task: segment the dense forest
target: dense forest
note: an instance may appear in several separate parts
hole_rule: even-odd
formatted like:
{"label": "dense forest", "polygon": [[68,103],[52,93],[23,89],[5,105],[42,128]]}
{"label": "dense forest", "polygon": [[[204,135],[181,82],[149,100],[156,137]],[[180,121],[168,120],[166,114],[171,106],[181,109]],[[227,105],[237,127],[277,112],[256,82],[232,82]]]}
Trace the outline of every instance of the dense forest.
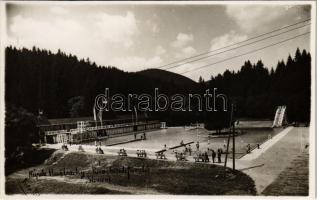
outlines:
{"label": "dense forest", "polygon": [[287,105],[287,116],[289,122],[297,121],[298,122],[310,122],[310,116],[311,78],[311,55],[304,50],[301,52],[298,48],[293,59],[290,55],[285,63],[283,60],[278,62],[276,68],[269,69],[265,67],[261,60],[254,64],[247,60],[238,72],[226,71],[221,75],[215,77],[211,77],[211,80],[206,83],[210,88],[216,87],[229,96],[231,100],[235,105],[236,116],[247,118],[264,118],[273,119],[276,108],[279,105]]}
{"label": "dense forest", "polygon": [[[154,94],[154,88],[159,88],[160,93],[163,93],[169,96],[173,94],[186,94],[191,93],[197,90],[198,84],[190,79],[177,74],[165,71],[162,76],[158,77],[147,75],[153,71],[149,70],[133,73],[128,73],[111,66],[104,67],[83,59],[79,60],[76,56],[71,55],[67,55],[60,51],[54,54],[49,51],[33,48],[32,50],[9,47],[6,50],[6,57],[5,86],[6,89],[5,98],[6,103],[17,107],[21,107],[37,116],[40,109],[47,118],[61,118],[74,117],[93,116],[93,108],[95,97],[99,94],[105,94],[105,87],[110,89],[111,94],[119,93],[124,95],[145,93],[150,94]],[[176,124],[193,121],[198,116],[193,113],[187,113],[187,115],[179,115],[179,113],[169,111],[165,112],[147,113],[148,117],[163,119]],[[131,117],[131,113],[115,112],[108,112],[103,114],[103,119],[111,119],[118,118],[123,115]],[[141,118],[145,113],[139,113]]]}
{"label": "dense forest", "polygon": [[[47,118],[64,118],[71,117],[92,116],[92,110],[96,95],[104,92],[105,88],[110,88],[111,92],[126,95],[130,93],[139,94],[144,93],[153,94],[154,88],[159,88],[160,92],[170,95],[178,93],[188,95],[188,93],[204,93],[205,89],[218,88],[218,92],[228,95],[229,101],[235,104],[236,116],[241,118],[273,118],[277,105],[287,105],[287,112],[289,121],[296,121],[309,122],[310,114],[310,86],[311,58],[308,52],[297,49],[293,59],[290,55],[286,61],[279,61],[274,69],[269,69],[265,67],[261,60],[254,64],[247,60],[238,72],[228,70],[206,81],[200,79],[198,83],[180,75],[162,70],[152,69],[134,73],[125,72],[111,66],[105,67],[99,66],[87,59],[79,59],[73,55],[67,55],[59,50],[56,54],[49,51],[36,48],[30,49],[17,49],[9,46],[6,50],[5,93],[6,104],[22,108],[37,116],[39,110],[43,110],[44,114]],[[226,113],[215,112],[211,113],[183,112],[176,112],[169,111],[161,113],[149,113],[154,117],[175,124],[180,124],[197,121],[209,122],[212,118],[223,118],[216,116],[226,115]],[[109,113],[104,114],[104,118],[112,119],[127,113]]]}

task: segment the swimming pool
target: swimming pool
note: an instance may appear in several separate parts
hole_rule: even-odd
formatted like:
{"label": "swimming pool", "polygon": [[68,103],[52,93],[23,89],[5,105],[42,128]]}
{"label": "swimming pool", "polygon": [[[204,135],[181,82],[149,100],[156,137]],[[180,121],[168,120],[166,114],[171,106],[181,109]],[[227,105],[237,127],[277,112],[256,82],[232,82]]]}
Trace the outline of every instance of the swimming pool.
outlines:
{"label": "swimming pool", "polygon": [[[137,141],[128,143],[115,145],[117,147],[127,148],[132,149],[144,149],[150,151],[157,151],[163,149],[165,144],[168,148],[179,145],[182,139],[184,143],[195,142],[191,146],[193,150],[196,150],[196,142],[199,141],[200,146],[199,151],[205,151],[209,148],[210,149],[216,150],[221,147],[224,150],[228,137],[225,136],[220,138],[212,138],[208,137],[209,132],[205,129],[192,129],[188,130],[183,127],[176,127],[174,128],[163,129],[146,133],[146,140]],[[281,131],[281,129],[263,128],[256,128],[244,130],[244,134],[235,137],[236,149],[236,159],[246,154],[246,148],[247,144],[250,144],[251,148],[255,148],[257,144],[261,144],[267,140],[269,136],[273,137]],[[135,138],[133,136],[124,136],[126,140]],[[232,138],[231,137],[229,148],[229,152],[232,147]],[[110,142],[102,141],[102,145],[106,145]],[[114,138],[114,140],[121,141],[119,140],[123,138]],[[178,148],[178,150],[182,150],[183,148]]]}

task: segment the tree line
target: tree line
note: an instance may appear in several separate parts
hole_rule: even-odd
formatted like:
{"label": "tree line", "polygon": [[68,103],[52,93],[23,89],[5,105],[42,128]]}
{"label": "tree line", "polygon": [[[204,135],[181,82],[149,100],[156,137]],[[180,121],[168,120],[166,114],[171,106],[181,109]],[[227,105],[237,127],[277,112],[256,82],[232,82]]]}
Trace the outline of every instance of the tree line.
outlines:
{"label": "tree line", "polygon": [[[40,109],[47,118],[60,118],[92,116],[95,97],[99,94],[105,94],[105,88],[110,88],[112,94],[119,93],[126,96],[129,94],[153,94],[155,88],[159,88],[159,91],[167,95],[191,93],[197,89],[198,84],[194,81],[183,84],[178,83],[180,75],[174,74],[175,79],[171,78],[165,80],[144,74],[140,72],[135,73],[125,72],[112,66],[98,66],[93,62],[88,59],[79,59],[75,56],[70,54],[68,55],[60,51],[56,53],[46,50],[42,50],[37,48],[29,49],[24,48],[20,49],[11,46],[6,48],[5,75],[5,99],[6,103],[23,108],[37,116]],[[147,113],[150,117],[170,119],[174,118],[173,122],[182,122],[186,117],[186,121],[190,121],[194,116],[190,113],[187,115],[176,118],[169,112],[162,112],[160,113]],[[115,112],[111,112],[104,113],[103,119],[111,119],[119,117],[123,115],[131,116],[131,113]],[[139,113],[142,116],[146,113]]]}
{"label": "tree line", "polygon": [[[276,67],[270,69],[264,66],[261,60],[254,64],[249,61],[245,62],[238,71],[226,71],[205,81],[201,77],[198,82],[190,81],[168,71],[158,70],[136,73],[125,72],[112,66],[99,66],[87,59],[79,59],[74,55],[64,53],[60,50],[56,53],[34,47],[30,49],[23,48],[19,49],[10,46],[5,49],[5,101],[6,105],[5,122],[5,146],[6,166],[18,165],[21,159],[16,159],[27,155],[23,149],[30,149],[32,142],[38,142],[36,124],[45,123],[46,119],[36,117],[41,110],[46,118],[62,118],[91,116],[95,98],[98,94],[104,93],[105,88],[110,88],[114,93],[129,94],[152,94],[155,88],[159,88],[160,92],[169,95],[194,93],[203,95],[206,89],[212,90],[217,87],[219,93],[226,94],[228,98],[228,112],[221,111],[221,105],[217,105],[219,112],[197,112],[197,105],[193,105],[192,112],[174,112],[170,110],[162,112],[152,112],[145,115],[167,122],[169,126],[187,124],[191,122],[205,122],[206,128],[219,130],[229,126],[231,118],[231,104],[234,103],[234,117],[239,118],[265,118],[273,120],[276,108],[280,105],[286,105],[288,122],[310,122],[311,92],[311,55],[305,50],[296,50],[294,57],[289,56],[286,61],[279,61]],[[103,119],[114,119],[127,114],[130,118],[132,113],[116,112],[110,112],[105,113]],[[161,73],[158,77],[152,73]],[[139,117],[143,117],[144,113],[139,113]]]}
{"label": "tree line", "polygon": [[206,87],[212,88],[216,87],[230,97],[230,101],[235,104],[235,116],[242,118],[262,118],[273,119],[278,105],[287,105],[287,117],[289,122],[310,122],[310,111],[311,103],[310,99],[311,95],[311,55],[305,50],[301,50],[297,49],[293,58],[289,55],[286,61],[282,60],[278,62],[276,67],[270,69],[264,66],[263,62],[260,59],[257,63],[253,64],[249,61],[245,62],[241,69],[236,72],[227,70],[223,73],[211,78],[210,80],[205,83]]}
{"label": "tree line", "polygon": [[[311,57],[309,52],[297,49],[293,59],[290,55],[286,62],[282,60],[278,62],[276,67],[270,69],[264,66],[261,60],[254,64],[247,60],[238,72],[227,70],[223,73],[204,81],[201,77],[198,82],[186,83],[180,81],[179,75],[175,76],[170,72],[159,70],[163,74],[159,77],[164,77],[164,73],[168,75],[169,79],[151,77],[151,70],[146,74],[125,72],[112,66],[98,66],[88,59],[79,59],[74,55],[66,54],[59,50],[56,54],[48,50],[42,50],[35,47],[31,49],[10,47],[6,47],[5,76],[5,97],[6,103],[22,108],[36,115],[41,109],[47,118],[59,118],[91,116],[95,98],[99,94],[104,93],[105,87],[110,88],[113,93],[130,94],[152,94],[155,88],[159,88],[160,92],[169,95],[178,94],[198,93],[202,94],[208,89],[217,88],[219,93],[226,94],[231,102],[235,104],[235,116],[246,118],[273,118],[277,105],[287,105],[287,114],[290,121],[309,122],[310,118],[311,66]],[[218,112],[210,113],[177,113],[170,111],[148,114],[171,123],[181,123],[198,120],[208,122],[212,115],[218,116],[227,114]],[[109,112],[103,117],[111,119],[128,113],[117,113]],[[155,69],[152,73],[160,73]]]}

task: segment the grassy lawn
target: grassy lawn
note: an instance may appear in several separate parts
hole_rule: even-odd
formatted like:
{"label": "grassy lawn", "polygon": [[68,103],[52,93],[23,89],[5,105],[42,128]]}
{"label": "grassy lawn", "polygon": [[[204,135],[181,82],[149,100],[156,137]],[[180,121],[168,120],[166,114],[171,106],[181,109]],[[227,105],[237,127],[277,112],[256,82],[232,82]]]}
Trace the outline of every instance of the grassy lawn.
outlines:
{"label": "grassy lawn", "polygon": [[[208,195],[255,195],[255,189],[253,180],[242,172],[237,172],[234,174],[227,168],[227,178],[223,177],[224,168],[220,166],[198,163],[177,162],[134,158],[102,155],[97,155],[81,153],[70,153],[60,160],[52,158],[50,159],[57,161],[53,166],[48,161],[46,165],[42,165],[40,169],[45,168],[54,168],[54,170],[59,170],[64,168],[69,169],[74,169],[90,171],[92,167],[103,169],[110,166],[114,168],[128,167],[144,167],[149,169],[149,172],[135,173],[130,173],[129,177],[125,174],[111,174],[111,185],[121,187],[148,188],[162,193],[169,194]],[[104,188],[99,189],[91,183],[79,184],[73,184],[59,183],[56,181],[38,179],[39,183],[35,180],[31,184],[32,188],[36,188],[41,193],[52,193],[95,194],[99,193],[108,194],[116,193],[116,191],[107,190]],[[76,180],[81,178],[75,175],[69,178]],[[10,183],[7,179],[7,188],[11,188]],[[60,158],[60,153],[53,154]],[[15,190],[11,189],[6,192],[13,191]],[[104,183],[97,183],[102,186]]]}
{"label": "grassy lawn", "polygon": [[24,179],[7,179],[6,186],[5,190],[7,194],[15,194],[19,193],[26,194],[32,194],[36,195],[41,194],[129,194],[124,192],[120,192],[97,186],[83,183],[69,183],[61,182],[54,180],[44,180],[38,179],[40,180],[31,179],[26,182],[28,183],[22,183]]}
{"label": "grassy lawn", "polygon": [[132,174],[128,181],[126,177],[116,178],[113,179],[113,183],[127,186],[134,185],[132,186],[148,187],[153,188],[159,191],[174,194],[187,194],[214,195],[227,194],[233,191],[233,190],[240,191],[240,194],[254,194],[254,184],[250,177],[238,171],[234,176],[231,171],[226,172],[229,178],[222,177],[224,168],[214,165],[200,164],[196,163],[176,162],[140,159],[134,158],[118,158],[113,162],[113,166],[134,166],[141,167],[144,165],[150,168],[150,173],[147,175]]}
{"label": "grassy lawn", "polygon": [[263,195],[274,196],[308,196],[309,192],[309,179],[308,181],[309,175],[309,157],[308,153],[302,153],[304,154],[298,156],[295,160],[292,161],[291,166],[285,169],[274,182],[265,189],[262,193]]}

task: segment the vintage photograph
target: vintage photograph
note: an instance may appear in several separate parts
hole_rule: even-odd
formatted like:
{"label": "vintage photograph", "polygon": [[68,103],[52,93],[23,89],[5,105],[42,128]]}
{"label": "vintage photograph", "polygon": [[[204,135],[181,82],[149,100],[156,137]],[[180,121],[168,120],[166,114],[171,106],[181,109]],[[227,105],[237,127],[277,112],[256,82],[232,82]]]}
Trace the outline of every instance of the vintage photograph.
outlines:
{"label": "vintage photograph", "polygon": [[315,2],[306,1],[300,2],[285,1],[281,2],[163,2],[27,2],[2,1],[1,40],[4,61],[1,67],[3,107],[2,153],[3,172],[2,187],[4,199],[35,198],[63,199],[67,195],[77,195],[71,198],[93,197],[114,199],[122,195],[130,197],[145,195],[174,195],[169,198],[188,197],[274,197],[283,196],[303,198],[312,198],[315,194],[314,162],[315,104]]}

